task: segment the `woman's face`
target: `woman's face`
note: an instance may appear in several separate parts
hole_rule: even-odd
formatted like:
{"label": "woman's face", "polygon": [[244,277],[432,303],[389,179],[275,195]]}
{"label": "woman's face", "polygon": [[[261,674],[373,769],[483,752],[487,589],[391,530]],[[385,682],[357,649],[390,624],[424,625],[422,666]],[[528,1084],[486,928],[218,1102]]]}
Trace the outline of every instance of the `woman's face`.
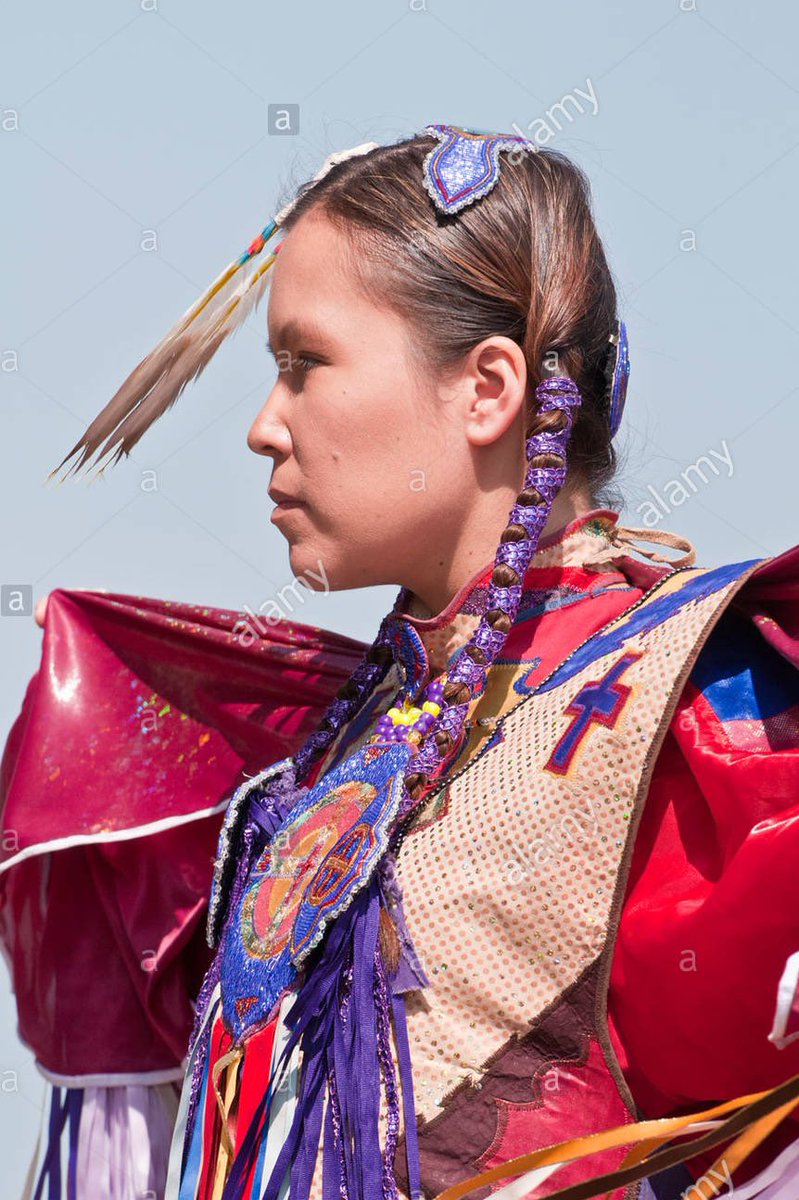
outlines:
{"label": "woman's face", "polygon": [[270,488],[299,500],[300,505],[277,508],[271,518],[288,542],[292,572],[314,590],[354,588],[383,583],[401,583],[413,577],[413,558],[430,555],[447,545],[463,515],[469,487],[474,488],[474,475],[457,405],[451,405],[412,355],[411,328],[400,316],[367,297],[347,259],[349,244],[329,221],[309,211],[284,237],[272,274],[268,308],[269,344],[278,366],[276,381],[248,434],[250,449],[273,459]]}

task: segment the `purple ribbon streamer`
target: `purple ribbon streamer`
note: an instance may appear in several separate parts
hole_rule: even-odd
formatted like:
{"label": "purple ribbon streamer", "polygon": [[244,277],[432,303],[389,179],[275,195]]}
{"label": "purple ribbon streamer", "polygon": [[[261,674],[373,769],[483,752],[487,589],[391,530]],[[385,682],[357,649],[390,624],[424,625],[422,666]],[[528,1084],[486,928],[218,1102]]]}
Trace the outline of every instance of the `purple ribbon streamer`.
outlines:
{"label": "purple ribbon streamer", "polygon": [[67,1186],[67,1200],[78,1200],[77,1191],[77,1173],[78,1139],[82,1107],[85,1094],[85,1088],[76,1088],[70,1090],[69,1098],[67,1102],[69,1107],[69,1156]]}
{"label": "purple ribbon streamer", "polygon": [[[296,1045],[302,1045],[302,1061],[296,1106],[291,1126],[264,1191],[264,1200],[276,1200],[286,1172],[290,1170],[292,1200],[308,1200],[322,1136],[322,1172],[324,1200],[371,1200],[378,1195],[397,1196],[392,1161],[381,1151],[379,1121],[382,1086],[380,1027],[388,1028],[390,998],[386,982],[381,988],[379,950],[380,891],[376,878],[329,928],[285,1018],[291,1032],[278,1065],[278,1073]],[[236,1154],[222,1200],[241,1200],[266,1122],[273,1092],[272,1080]],[[398,1121],[397,1094],[387,1079],[388,1100]],[[334,1086],[325,1112],[324,1081],[331,1078]],[[350,965],[352,984],[347,992]],[[402,1090],[408,1094],[407,1079]]]}
{"label": "purple ribbon streamer", "polygon": [[409,1184],[410,1200],[422,1200],[418,1138],[414,1098],[412,1069],[404,994],[396,993],[392,999],[394,1018],[395,1036],[402,1092],[406,1158]]}
{"label": "purple ribbon streamer", "polygon": [[52,1085],[47,1148],[35,1189],[33,1200],[41,1200],[43,1186],[46,1178],[48,1182],[48,1200],[61,1200],[61,1166],[60,1141],[68,1116],[70,1119],[70,1142],[76,1144],[77,1132],[77,1125],[83,1098],[83,1088],[65,1088],[63,1104],[61,1100],[61,1087]]}

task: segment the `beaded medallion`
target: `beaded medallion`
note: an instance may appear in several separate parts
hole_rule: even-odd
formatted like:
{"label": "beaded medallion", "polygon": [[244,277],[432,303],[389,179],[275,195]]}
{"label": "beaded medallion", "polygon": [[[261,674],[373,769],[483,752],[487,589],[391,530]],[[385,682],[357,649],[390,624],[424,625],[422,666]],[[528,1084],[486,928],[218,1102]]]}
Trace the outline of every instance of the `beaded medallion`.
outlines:
{"label": "beaded medallion", "polygon": [[276,1004],[294,980],[300,965],[320,940],[329,922],[341,914],[371,877],[388,844],[390,829],[404,793],[404,776],[413,750],[407,742],[368,744],[327,773],[303,797],[252,864],[244,889],[225,925],[220,951],[222,958],[221,983],[223,1018],[237,1042],[270,1017]]}

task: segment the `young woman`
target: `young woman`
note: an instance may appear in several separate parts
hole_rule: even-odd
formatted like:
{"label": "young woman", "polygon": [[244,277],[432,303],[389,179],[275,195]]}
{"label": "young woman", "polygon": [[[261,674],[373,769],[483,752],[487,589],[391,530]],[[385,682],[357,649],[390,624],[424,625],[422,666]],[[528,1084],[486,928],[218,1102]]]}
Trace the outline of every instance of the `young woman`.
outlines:
{"label": "young woman", "polygon": [[[273,520],[287,540],[292,571],[337,590],[393,582],[402,587],[373,644],[297,753],[268,765],[234,794],[220,838],[208,924],[216,954],[201,991],[169,1167],[168,1200],[465,1195],[663,1197],[716,1194],[748,1178],[738,1195],[795,1195],[799,1048],[792,1022],[799,829],[799,547],[777,558],[698,569],[690,545],[671,534],[656,538],[688,551],[680,560],[628,553],[639,530],[623,530],[607,500],[628,374],[626,335],[582,172],[562,155],[516,138],[437,124],[404,141],[334,155],[130,377],[71,454],[129,450],[261,295],[271,265],[268,328],[278,376],[249,433],[250,449],[270,460]],[[254,271],[254,261],[279,228],[283,240]]]}

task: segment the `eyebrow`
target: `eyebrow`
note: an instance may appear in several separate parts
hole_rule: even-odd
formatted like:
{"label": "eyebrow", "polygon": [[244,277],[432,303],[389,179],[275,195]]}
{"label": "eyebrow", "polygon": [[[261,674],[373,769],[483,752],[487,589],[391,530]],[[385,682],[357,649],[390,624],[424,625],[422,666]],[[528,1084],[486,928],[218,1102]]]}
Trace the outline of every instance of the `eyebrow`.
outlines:
{"label": "eyebrow", "polygon": [[312,322],[304,322],[295,318],[291,318],[275,329],[273,336],[267,338],[267,349],[274,354],[276,347],[280,347],[296,342],[300,342],[306,338],[326,346],[330,344],[329,339],[320,327]]}

